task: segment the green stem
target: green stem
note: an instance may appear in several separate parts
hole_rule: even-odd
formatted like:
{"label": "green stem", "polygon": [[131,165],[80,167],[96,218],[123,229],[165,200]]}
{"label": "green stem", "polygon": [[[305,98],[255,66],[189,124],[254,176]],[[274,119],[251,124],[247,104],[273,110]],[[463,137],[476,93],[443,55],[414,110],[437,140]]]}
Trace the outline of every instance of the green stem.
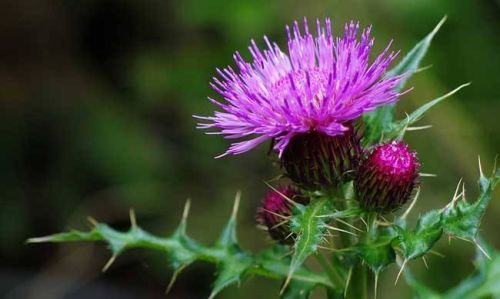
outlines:
{"label": "green stem", "polygon": [[336,269],[329,263],[327,259],[322,252],[318,252],[315,256],[317,260],[322,267],[329,278],[332,282],[333,285],[341,286],[345,283],[337,269]]}

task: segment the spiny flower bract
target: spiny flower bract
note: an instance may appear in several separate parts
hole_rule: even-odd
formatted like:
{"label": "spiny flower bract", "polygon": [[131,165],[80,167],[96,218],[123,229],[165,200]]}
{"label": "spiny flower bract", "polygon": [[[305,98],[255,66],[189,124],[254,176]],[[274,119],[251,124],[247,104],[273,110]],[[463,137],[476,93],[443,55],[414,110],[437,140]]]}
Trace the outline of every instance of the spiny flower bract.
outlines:
{"label": "spiny flower bract", "polygon": [[244,141],[234,142],[222,156],[229,154],[239,154],[247,151],[267,140],[274,139],[274,149],[281,155],[292,137],[303,133],[316,132],[331,136],[338,136],[348,129],[344,124],[382,105],[395,102],[401,94],[394,90],[403,76],[383,76],[386,70],[397,54],[389,51],[391,42],[370,64],[369,58],[374,42],[370,35],[371,27],[361,30],[359,24],[352,21],[346,24],[343,37],[332,36],[330,20],[326,19],[323,26],[318,19],[315,36],[310,31],[305,18],[303,32],[296,21],[292,28],[287,27],[288,39],[288,54],[282,51],[276,43],[272,43],[264,36],[268,49],[260,50],[253,39],[249,48],[253,61],[247,63],[237,51],[234,56],[238,71],[230,67],[216,70],[221,78],[214,78],[211,86],[223,97],[224,102],[209,98],[220,110],[208,117],[194,116],[205,121],[198,124],[198,128],[217,130],[209,134],[220,134],[229,139],[240,139]]}

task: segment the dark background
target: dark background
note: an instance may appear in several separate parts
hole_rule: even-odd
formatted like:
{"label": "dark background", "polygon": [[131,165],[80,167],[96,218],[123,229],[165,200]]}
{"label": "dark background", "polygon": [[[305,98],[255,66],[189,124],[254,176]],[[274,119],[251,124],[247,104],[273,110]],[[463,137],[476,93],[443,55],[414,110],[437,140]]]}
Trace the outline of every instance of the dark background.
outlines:
{"label": "dark background", "polygon": [[[456,183],[463,176],[471,200],[477,193],[477,156],[481,155],[485,170],[489,171],[500,146],[500,2],[492,0],[473,1],[401,0],[302,1],[228,0],[134,0],[34,1],[1,1],[0,9],[0,296],[4,298],[68,299],[85,298],[164,298],[163,291],[171,274],[164,256],[146,251],[127,252],[103,275],[100,270],[110,254],[102,245],[25,245],[25,239],[73,228],[87,228],[85,218],[89,215],[122,228],[128,227],[128,208],[136,209],[140,225],[153,232],[166,235],[174,230],[186,198],[193,199],[188,231],[197,239],[207,243],[215,239],[228,216],[237,189],[243,193],[239,225],[240,238],[244,247],[255,251],[269,245],[264,234],[255,228],[254,212],[267,187],[262,182],[279,174],[267,157],[265,145],[244,155],[214,160],[229,144],[221,138],[205,135],[196,129],[192,114],[209,115],[215,109],[205,98],[214,95],[207,84],[217,68],[232,64],[231,55],[236,50],[245,51],[251,37],[260,40],[264,33],[284,46],[284,26],[295,19],[332,17],[337,34],[346,20],[357,19],[365,26],[373,23],[378,49],[394,38],[394,45],[405,53],[447,14],[449,19],[436,38],[424,63],[433,67],[414,76],[410,83],[416,89],[402,98],[398,109],[401,115],[465,82],[472,81],[472,85],[433,109],[420,123],[434,125],[431,130],[409,133],[408,141],[419,153],[424,172],[437,174],[437,178],[426,178],[416,213],[425,209],[442,207],[451,199]],[[443,290],[455,284],[472,270],[473,245],[459,241],[443,242],[437,247],[447,258],[429,256],[430,271],[419,260],[409,264],[422,279],[437,289]],[[213,278],[214,266],[197,262],[182,274],[168,298],[207,298]],[[279,282],[256,278],[244,283],[241,289],[230,287],[219,298],[277,298]],[[393,267],[381,276],[380,298],[407,298],[410,294],[403,282],[393,286],[397,269]],[[498,219],[500,210],[498,191],[482,225],[484,235],[499,249]]]}

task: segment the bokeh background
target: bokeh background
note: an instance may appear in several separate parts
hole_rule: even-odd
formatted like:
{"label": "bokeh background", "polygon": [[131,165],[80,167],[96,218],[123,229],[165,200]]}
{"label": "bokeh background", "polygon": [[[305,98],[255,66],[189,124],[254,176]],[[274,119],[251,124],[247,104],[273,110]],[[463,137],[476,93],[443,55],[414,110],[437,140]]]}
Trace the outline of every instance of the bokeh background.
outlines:
{"label": "bokeh background", "polygon": [[[394,38],[396,47],[406,52],[447,14],[449,19],[437,36],[423,65],[432,67],[414,76],[410,84],[416,88],[403,98],[398,108],[401,115],[465,82],[472,81],[472,85],[433,109],[420,123],[434,125],[431,130],[409,133],[408,142],[419,152],[424,172],[438,174],[436,178],[426,178],[417,210],[441,207],[449,201],[459,179],[464,178],[471,200],[477,192],[477,156],[481,155],[485,170],[489,171],[500,148],[500,1],[412,0],[289,1],[281,0],[163,0],[6,1],[0,4],[0,298],[71,299],[98,299],[165,298],[163,291],[171,274],[164,256],[144,251],[127,252],[103,275],[100,270],[110,254],[102,245],[83,244],[57,245],[25,245],[25,239],[73,228],[87,228],[85,218],[89,215],[123,228],[128,226],[128,209],[133,206],[143,227],[158,234],[169,234],[178,222],[185,199],[192,198],[192,211],[189,223],[190,234],[204,243],[214,240],[228,217],[236,190],[243,193],[239,222],[240,239],[245,249],[257,251],[271,244],[255,227],[254,212],[267,188],[263,182],[276,176],[279,172],[267,156],[265,146],[244,155],[216,160],[212,158],[226,150],[227,142],[196,130],[192,114],[208,115],[214,110],[205,97],[215,94],[207,85],[216,68],[232,64],[231,54],[238,49],[244,53],[251,37],[260,40],[264,33],[284,45],[284,25],[304,16],[315,18],[332,17],[336,33],[347,20],[356,19],[366,26],[373,23],[378,49]],[[472,270],[473,245],[458,241],[442,242],[437,247],[446,257],[429,256],[429,271],[418,260],[410,264],[422,279],[440,291],[451,287]],[[207,298],[213,278],[214,266],[197,262],[181,275],[168,298]],[[277,298],[279,282],[255,278],[223,292],[220,298]],[[500,197],[498,191],[482,225],[482,233],[500,249],[499,229]],[[393,287],[396,271],[393,267],[381,276],[380,298],[407,298],[411,295],[403,282]]]}

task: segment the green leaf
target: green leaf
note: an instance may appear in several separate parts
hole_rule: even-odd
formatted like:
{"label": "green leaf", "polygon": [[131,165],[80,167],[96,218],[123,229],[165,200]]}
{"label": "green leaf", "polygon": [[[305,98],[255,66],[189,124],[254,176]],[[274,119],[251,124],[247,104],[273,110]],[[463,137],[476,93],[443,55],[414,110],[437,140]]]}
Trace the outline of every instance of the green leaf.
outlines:
{"label": "green leaf", "polygon": [[253,261],[252,257],[242,251],[238,248],[232,248],[234,249],[225,253],[227,254],[218,266],[218,274],[213,286],[212,292],[209,299],[213,298],[218,294],[225,288],[230,285],[236,283],[240,283],[243,276],[249,269],[253,265]]}
{"label": "green leaf", "polygon": [[[288,246],[275,244],[272,248],[264,251],[256,256],[256,260],[255,264],[259,267],[257,270],[261,274],[268,277],[280,279],[287,276],[289,273],[291,259],[289,255],[291,249]],[[292,282],[296,281],[300,281],[306,284],[322,285],[327,286],[330,288],[334,288],[331,282],[325,274],[314,272],[303,266],[295,270],[292,280]]]}
{"label": "green leaf", "polygon": [[471,203],[464,200],[458,201],[457,196],[444,208],[442,214],[444,231],[448,234],[453,236],[475,242],[481,222],[481,220],[492,197],[493,190],[500,179],[500,169],[497,169],[493,176],[489,178],[485,177],[481,170],[479,181],[480,193],[479,197],[475,202]]}
{"label": "green leaf", "polygon": [[[500,296],[500,254],[492,250],[488,250],[491,258],[485,257],[483,253],[478,250],[476,259],[477,271],[475,275],[463,281],[456,287],[446,292],[445,297],[447,299],[485,298],[489,296]],[[483,243],[482,247],[487,247]]]}
{"label": "green leaf", "polygon": [[[405,77],[396,88],[396,91],[402,91],[408,80],[418,69],[422,60],[427,52],[433,38],[447,18],[445,16],[427,36],[414,46],[414,47],[402,60],[398,65],[386,73],[386,77],[396,76],[405,74]],[[389,104],[383,106],[372,112],[365,114],[363,118],[366,124],[366,130],[363,139],[363,145],[368,146],[379,141],[380,141],[386,130],[393,124],[394,118],[394,104]]]}
{"label": "green leaf", "polygon": [[393,226],[398,235],[397,238],[393,240],[393,246],[399,251],[400,251],[405,260],[411,260],[422,256],[426,254],[439,239],[441,236],[443,231],[441,221],[441,214],[437,211],[430,211],[419,218],[415,229],[411,231],[398,225]]}
{"label": "green leaf", "polygon": [[492,296],[500,296],[500,284],[498,283],[500,280],[500,253],[490,248],[484,242],[481,246],[487,249],[488,254],[492,258],[487,258],[481,251],[477,251],[476,265],[477,269],[473,275],[462,281],[456,286],[441,294],[418,281],[409,270],[405,269],[405,277],[408,284],[412,287],[418,298],[425,299],[467,299],[488,298]]}
{"label": "green leaf", "polygon": [[400,83],[396,88],[397,91],[401,91],[405,86],[409,78],[417,71],[420,66],[420,64],[428,50],[434,37],[446,20],[446,17],[444,17],[427,36],[414,46],[414,47],[402,60],[398,65],[386,73],[386,77],[390,77],[407,74],[407,76]]}
{"label": "green leaf", "polygon": [[[227,286],[239,282],[248,274],[254,274],[275,279],[283,280],[289,277],[291,260],[288,255],[290,248],[283,246],[276,246],[257,255],[252,255],[241,249],[238,243],[236,232],[236,214],[238,203],[238,196],[231,217],[214,246],[204,246],[191,239],[186,233],[186,226],[189,202],[187,204],[180,224],[173,234],[169,237],[164,238],[155,236],[145,231],[136,224],[135,216],[131,212],[131,226],[129,230],[123,232],[114,229],[106,224],[90,219],[93,228],[90,232],[73,231],[51,235],[45,237],[28,239],[27,243],[58,242],[58,243],[84,241],[89,242],[104,241],[112,252],[112,257],[105,267],[106,270],[120,254],[127,250],[137,248],[151,249],[164,253],[168,257],[169,265],[175,269],[174,275],[168,289],[172,286],[175,279],[183,268],[195,261],[205,261],[217,264],[218,275],[215,281],[212,298]],[[338,289],[342,286],[334,286],[327,276],[321,273],[317,273],[309,270],[303,266],[297,266],[294,270],[292,283],[302,283],[311,287],[320,285],[330,289]]]}
{"label": "green leaf", "polygon": [[369,266],[371,270],[375,273],[379,273],[383,270],[389,265],[395,262],[396,255],[392,246],[391,245],[393,237],[379,237],[378,238],[366,241],[356,246],[356,251],[365,264]]}
{"label": "green leaf", "polygon": [[215,248],[225,257],[217,264],[218,274],[213,286],[212,292],[209,299],[213,298],[225,288],[230,285],[235,283],[239,283],[244,275],[254,263],[253,258],[248,254],[242,250],[238,244],[236,229],[236,218],[240,199],[240,195],[238,192],[234,205],[232,214],[228,222],[223,230],[219,239],[216,243]]}
{"label": "green leaf", "polygon": [[325,199],[314,199],[309,205],[305,206],[299,204],[295,204],[294,209],[294,214],[290,222],[290,227],[292,231],[296,236],[293,255],[291,260],[289,272],[287,280],[284,285],[285,289],[297,268],[301,266],[308,256],[317,251],[318,245],[320,243],[326,229],[325,217],[317,217],[331,213],[332,206],[329,200]]}
{"label": "green leaf", "polygon": [[384,131],[384,140],[391,140],[396,139],[401,140],[404,136],[407,127],[415,123],[422,118],[424,114],[431,108],[445,99],[449,97],[457,92],[461,89],[471,84],[467,83],[461,85],[455,89],[440,97],[430,101],[423,105],[407,116],[407,118],[403,120],[388,125]]}

